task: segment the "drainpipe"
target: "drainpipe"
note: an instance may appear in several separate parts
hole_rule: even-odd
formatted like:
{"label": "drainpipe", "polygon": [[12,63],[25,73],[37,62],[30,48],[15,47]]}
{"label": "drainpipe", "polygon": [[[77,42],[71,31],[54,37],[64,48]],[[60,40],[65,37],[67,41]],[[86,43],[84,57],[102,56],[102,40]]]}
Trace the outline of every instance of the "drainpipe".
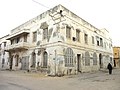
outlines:
{"label": "drainpipe", "polygon": [[56,59],[57,61],[56,55],[57,57],[56,53],[57,54],[55,49],[55,77],[56,75]]}

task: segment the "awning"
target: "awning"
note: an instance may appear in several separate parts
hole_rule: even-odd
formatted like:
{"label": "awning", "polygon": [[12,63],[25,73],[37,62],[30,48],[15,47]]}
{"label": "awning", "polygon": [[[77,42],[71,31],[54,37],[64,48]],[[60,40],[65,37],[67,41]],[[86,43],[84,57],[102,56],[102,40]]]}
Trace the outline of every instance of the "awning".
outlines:
{"label": "awning", "polygon": [[29,29],[25,29],[23,30],[22,30],[13,34],[12,34],[6,39],[9,40],[10,40],[17,37],[25,34],[29,34],[30,32],[30,30]]}

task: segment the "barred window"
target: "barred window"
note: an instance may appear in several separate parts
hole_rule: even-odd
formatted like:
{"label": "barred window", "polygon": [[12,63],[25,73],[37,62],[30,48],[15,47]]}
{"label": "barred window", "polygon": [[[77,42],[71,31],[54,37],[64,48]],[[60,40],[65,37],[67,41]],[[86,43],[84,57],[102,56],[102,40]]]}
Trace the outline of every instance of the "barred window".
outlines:
{"label": "barred window", "polygon": [[73,66],[73,62],[74,58],[73,59],[74,54],[72,49],[71,48],[67,48],[66,50],[65,57],[65,66],[68,67],[72,67]]}
{"label": "barred window", "polygon": [[90,57],[89,52],[85,52],[85,66],[90,66]]}

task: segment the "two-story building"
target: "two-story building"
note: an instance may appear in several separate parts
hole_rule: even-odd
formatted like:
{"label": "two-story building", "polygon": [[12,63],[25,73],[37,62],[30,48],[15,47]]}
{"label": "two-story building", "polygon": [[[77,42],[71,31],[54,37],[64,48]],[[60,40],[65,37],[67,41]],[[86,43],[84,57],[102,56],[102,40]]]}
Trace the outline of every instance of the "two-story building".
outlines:
{"label": "two-story building", "polygon": [[106,68],[107,64],[112,61],[113,56],[112,45],[112,41],[109,35],[109,32],[105,29],[99,29],[95,27],[89,23],[61,5],[59,5],[43,13],[32,19],[12,30],[8,38],[6,39],[10,41],[10,43],[7,47],[6,51],[9,52],[9,59],[10,69],[18,70],[20,69],[27,70],[36,69],[34,70],[41,69],[47,70],[48,73],[49,71],[49,74],[75,74],[79,72],[87,72],[91,71],[98,70],[101,68]]}

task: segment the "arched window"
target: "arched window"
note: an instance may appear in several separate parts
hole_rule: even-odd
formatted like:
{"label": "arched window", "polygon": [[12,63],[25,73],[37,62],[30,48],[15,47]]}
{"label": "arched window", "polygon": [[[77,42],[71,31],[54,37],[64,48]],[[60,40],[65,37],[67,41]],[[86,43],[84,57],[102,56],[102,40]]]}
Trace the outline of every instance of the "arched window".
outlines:
{"label": "arched window", "polygon": [[45,67],[46,69],[48,60],[48,56],[47,52],[44,52],[43,55],[43,67]]}
{"label": "arched window", "polygon": [[90,66],[90,57],[89,52],[85,52],[85,66]]}
{"label": "arched window", "polygon": [[74,54],[72,49],[71,48],[67,48],[65,54],[65,66],[69,66],[69,67],[73,66],[73,61],[74,59],[73,58]]}
{"label": "arched window", "polygon": [[93,58],[93,65],[97,65],[97,55],[94,51]]}

